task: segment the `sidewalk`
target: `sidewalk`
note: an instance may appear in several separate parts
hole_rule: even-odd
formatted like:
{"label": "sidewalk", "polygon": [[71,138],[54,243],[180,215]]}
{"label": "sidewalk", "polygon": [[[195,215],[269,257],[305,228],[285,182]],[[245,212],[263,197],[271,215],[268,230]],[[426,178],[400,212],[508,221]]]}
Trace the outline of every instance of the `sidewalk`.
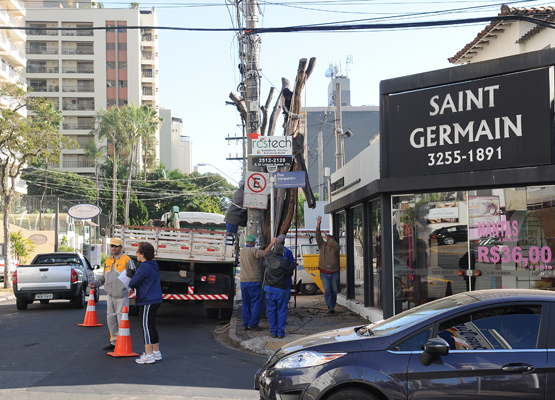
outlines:
{"label": "sidewalk", "polygon": [[258,331],[242,330],[241,302],[237,302],[230,322],[229,337],[229,343],[235,347],[262,355],[267,356],[273,355],[275,351],[286,344],[309,335],[325,331],[354,326],[368,324],[367,319],[338,304],[335,309],[335,314],[327,314],[327,307],[322,293],[317,295],[297,295],[297,308],[293,307],[293,296],[290,303],[287,320],[286,333],[284,339],[271,338],[269,324],[267,318],[263,317],[259,325],[264,330]]}
{"label": "sidewalk", "polygon": [[[9,290],[7,289],[3,289],[3,287],[1,291],[0,289],[0,302],[6,301],[8,300],[15,299],[15,297],[11,288]],[[3,285],[3,283],[0,283],[0,285]]]}

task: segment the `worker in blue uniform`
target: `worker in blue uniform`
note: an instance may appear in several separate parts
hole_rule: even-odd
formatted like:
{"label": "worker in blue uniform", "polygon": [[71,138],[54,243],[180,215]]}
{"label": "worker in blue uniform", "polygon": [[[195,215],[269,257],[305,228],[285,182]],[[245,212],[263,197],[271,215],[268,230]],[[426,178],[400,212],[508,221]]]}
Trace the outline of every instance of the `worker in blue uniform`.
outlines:
{"label": "worker in blue uniform", "polygon": [[283,254],[285,250],[284,246],[280,244],[276,244],[273,249],[272,253],[265,256],[265,265],[264,290],[266,293],[266,304],[268,319],[270,325],[271,337],[282,339],[285,335],[285,330],[288,307],[287,284],[287,278],[292,276],[293,272],[293,268]]}
{"label": "worker in blue uniform", "polygon": [[[280,244],[284,246],[285,250],[283,256],[288,260],[290,264],[293,268],[293,270],[295,269],[297,264],[294,256],[291,250],[286,247],[285,246],[285,241],[286,237],[283,233],[276,238],[276,244]],[[287,281],[287,286],[288,300],[290,300],[291,296],[291,288],[293,285],[292,278],[288,276]]]}

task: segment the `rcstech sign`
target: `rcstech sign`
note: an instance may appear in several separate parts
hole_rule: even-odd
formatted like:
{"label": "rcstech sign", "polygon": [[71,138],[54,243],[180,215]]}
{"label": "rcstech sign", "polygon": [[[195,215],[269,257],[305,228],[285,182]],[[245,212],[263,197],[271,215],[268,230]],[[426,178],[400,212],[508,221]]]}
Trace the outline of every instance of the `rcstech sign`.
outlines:
{"label": "rcstech sign", "polygon": [[553,67],[529,71],[389,96],[388,116],[388,149],[390,177],[425,175],[479,170],[521,167],[551,164],[551,143],[553,88]]}
{"label": "rcstech sign", "polygon": [[262,136],[257,139],[252,140],[252,156],[292,156],[292,136]]}

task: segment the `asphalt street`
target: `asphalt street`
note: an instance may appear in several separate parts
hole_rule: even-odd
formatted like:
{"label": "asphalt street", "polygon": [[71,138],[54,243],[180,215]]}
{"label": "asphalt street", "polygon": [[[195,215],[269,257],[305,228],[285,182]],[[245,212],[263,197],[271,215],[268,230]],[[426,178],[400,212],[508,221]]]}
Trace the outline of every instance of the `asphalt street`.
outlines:
{"label": "asphalt street", "polygon": [[[106,305],[105,296],[101,296],[100,301],[96,306],[99,323],[106,324],[101,327],[79,327],[77,323],[83,323],[86,309],[78,310],[69,301],[52,301],[48,306],[35,302],[25,311],[17,311],[14,300],[0,301],[0,399],[67,399],[85,395],[90,399],[141,399],[145,398],[167,399],[182,398],[198,400],[223,399],[259,399],[258,393],[253,390],[253,376],[266,359],[258,355],[242,352],[215,341],[214,330],[221,326],[222,321],[207,319],[201,307],[181,307],[163,303],[157,319],[163,360],[151,365],[137,365],[133,358],[112,358],[101,348],[110,341],[106,323]],[[130,317],[131,334],[134,351],[141,354],[144,348],[141,334],[140,317]]]}

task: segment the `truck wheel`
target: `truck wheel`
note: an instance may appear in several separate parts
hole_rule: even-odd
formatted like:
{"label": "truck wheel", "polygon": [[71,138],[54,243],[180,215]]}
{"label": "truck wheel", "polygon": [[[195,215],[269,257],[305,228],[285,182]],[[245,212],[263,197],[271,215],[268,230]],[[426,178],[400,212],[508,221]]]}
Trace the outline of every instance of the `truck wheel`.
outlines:
{"label": "truck wheel", "polygon": [[18,310],[26,310],[28,306],[28,302],[23,299],[19,298],[17,298],[16,302],[16,306]]}
{"label": "truck wheel", "polygon": [[205,310],[207,318],[212,319],[216,319],[218,318],[219,310],[221,309],[217,308],[205,308]]}
{"label": "truck wheel", "polygon": [[81,286],[80,292],[73,300],[77,309],[82,309],[85,307],[86,303],[86,293],[84,288],[82,287]]}
{"label": "truck wheel", "polygon": [[226,320],[226,321],[231,319],[233,311],[233,308],[220,308],[220,315],[222,320]]}
{"label": "truck wheel", "polygon": [[49,301],[51,300],[47,299],[41,299],[40,302],[42,304],[49,304]]}
{"label": "truck wheel", "polygon": [[308,284],[303,284],[301,287],[301,292],[306,295],[315,295],[318,289],[317,285],[314,283],[310,283]]}
{"label": "truck wheel", "polygon": [[129,308],[128,315],[131,316],[138,316],[139,314],[140,308],[138,306],[134,305],[130,305]]}

